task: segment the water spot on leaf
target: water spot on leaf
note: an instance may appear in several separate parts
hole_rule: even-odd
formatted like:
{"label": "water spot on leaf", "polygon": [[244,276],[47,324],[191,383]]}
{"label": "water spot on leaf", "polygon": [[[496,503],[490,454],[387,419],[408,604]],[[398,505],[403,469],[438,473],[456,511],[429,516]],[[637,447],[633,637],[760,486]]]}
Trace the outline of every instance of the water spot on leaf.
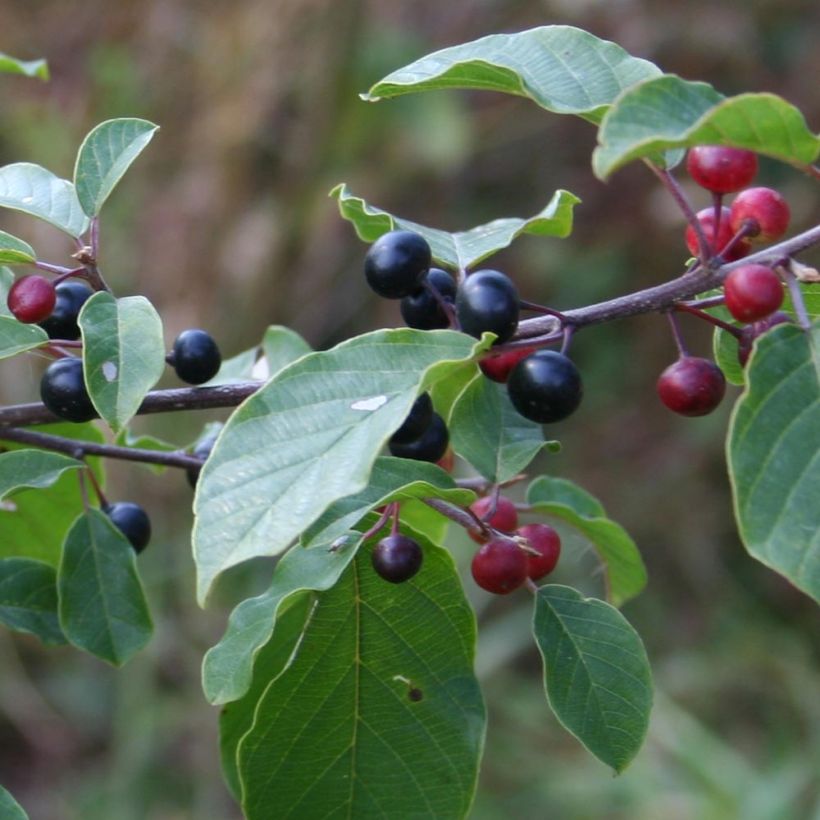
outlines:
{"label": "water spot on leaf", "polygon": [[352,410],[372,411],[377,409],[384,405],[387,401],[387,396],[383,395],[376,396],[354,402],[351,406]]}

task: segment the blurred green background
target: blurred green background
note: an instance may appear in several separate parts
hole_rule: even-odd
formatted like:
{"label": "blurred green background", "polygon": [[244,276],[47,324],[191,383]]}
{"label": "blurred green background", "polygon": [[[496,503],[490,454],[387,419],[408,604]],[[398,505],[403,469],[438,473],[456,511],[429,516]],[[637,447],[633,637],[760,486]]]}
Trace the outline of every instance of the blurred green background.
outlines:
{"label": "blurred green background", "polygon": [[[500,216],[530,216],[561,186],[582,197],[574,236],[567,240],[524,238],[492,262],[513,276],[527,297],[562,309],[600,300],[675,276],[685,257],[682,219],[645,169],[633,164],[604,185],[589,170],[594,131],[579,120],[552,116],[525,101],[491,94],[437,93],[366,105],[356,96],[387,72],[434,49],[493,33],[552,23],[577,24],[687,78],[707,80],[723,91],[772,90],[800,107],[815,130],[820,124],[820,8],[814,0],[758,0],[748,3],[573,0],[451,2],[376,0],[237,0],[231,3],[176,0],[5,0],[0,6],[0,49],[23,58],[47,57],[53,75],[49,83],[5,76],[0,83],[0,164],[31,160],[70,177],[76,147],[89,129],[106,118],[138,115],[158,123],[162,129],[103,211],[102,267],[119,294],[143,293],[163,314],[168,344],[180,330],[194,325],[212,330],[227,357],[256,343],[268,323],[288,324],[320,348],[375,327],[401,325],[396,305],[368,292],[360,272],[364,249],[326,194],[340,180],[375,204],[423,224],[459,230]],[[588,386],[583,409],[555,430],[565,449],[540,463],[544,471],[576,480],[596,494],[642,548],[650,573],[650,587],[624,611],[646,641],[659,690],[647,744],[631,768],[616,779],[558,727],[544,700],[538,655],[530,645],[527,595],[492,601],[466,582],[480,616],[479,670],[486,688],[491,723],[474,817],[785,820],[820,817],[819,620],[812,602],[745,555],[735,533],[722,447],[732,397],[713,416],[686,421],[672,416],[656,400],[653,381],[675,354],[664,320],[653,316],[586,330],[572,345]],[[109,498],[138,500],[151,512],[155,541],[140,560],[158,629],[150,646],[119,673],[71,649],[43,650],[35,640],[0,633],[0,779],[37,820],[228,820],[239,816],[218,774],[216,711],[206,705],[199,689],[200,656],[220,636],[231,596],[265,582],[267,570],[251,567],[225,588],[223,605],[203,613],[195,607],[189,542],[191,492],[182,475],[112,465]],[[820,215],[816,187],[785,166],[763,161],[759,183],[776,185],[791,201],[795,231],[814,224]],[[70,248],[50,227],[4,212],[1,227],[32,242],[43,258],[63,263]],[[3,361],[0,402],[35,400],[41,360]],[[203,424],[224,412],[141,419],[137,428],[183,443],[193,440]],[[584,545],[568,539],[559,580],[594,584]],[[684,331],[694,351],[709,351],[709,331],[684,320]],[[470,547],[455,535],[452,548],[466,566]],[[706,198],[688,186],[699,208]]]}

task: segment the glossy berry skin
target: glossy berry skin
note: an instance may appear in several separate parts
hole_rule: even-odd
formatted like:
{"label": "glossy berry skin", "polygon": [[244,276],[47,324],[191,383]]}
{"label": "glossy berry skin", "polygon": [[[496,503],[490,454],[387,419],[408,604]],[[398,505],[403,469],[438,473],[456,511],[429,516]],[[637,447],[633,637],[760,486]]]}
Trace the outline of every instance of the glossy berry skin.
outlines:
{"label": "glossy berry skin", "polygon": [[75,340],[79,338],[81,333],[77,320],[78,315],[84,303],[94,292],[86,283],[74,280],[62,282],[55,287],[56,299],[54,308],[48,318],[40,322],[40,326],[46,331],[50,339]]}
{"label": "glossy berry skin", "polygon": [[420,289],[424,277],[431,265],[432,257],[430,246],[421,235],[410,231],[397,230],[386,233],[377,239],[367,252],[364,266],[366,279],[371,289],[384,298],[399,299],[415,293]]}
{"label": "glossy berry skin", "polygon": [[757,172],[758,164],[757,157],[752,151],[724,146],[708,145],[694,147],[689,150],[686,163],[689,174],[698,185],[714,193],[724,194],[738,191],[750,184]]}
{"label": "glossy berry skin", "polygon": [[215,341],[206,331],[198,329],[189,329],[184,331],[178,336],[173,345],[170,361],[178,377],[187,383],[197,385],[207,382],[217,374],[221,365],[221,354]]}
{"label": "glossy berry skin", "polygon": [[[470,510],[481,520],[493,528],[503,532],[512,533],[518,525],[518,514],[514,503],[504,496],[498,495],[494,513],[488,517],[489,513],[493,506],[492,496],[486,496],[479,499],[470,506]],[[469,537],[477,543],[483,543],[488,539],[473,531],[468,531]]]}
{"label": "glossy berry skin", "polygon": [[52,413],[65,420],[75,422],[85,422],[97,417],[97,413],[93,406],[84,382],[83,367],[81,359],[73,357],[65,357],[52,362],[42,376],[40,387],[41,400]]}
{"label": "glossy berry skin", "polygon": [[506,383],[513,368],[522,360],[534,352],[534,348],[522,348],[487,356],[479,361],[479,366],[483,374],[488,378],[499,383]]}
{"label": "glossy berry skin", "polygon": [[389,443],[389,451],[393,456],[437,463],[446,453],[449,442],[449,435],[446,424],[440,415],[433,413],[432,420],[422,435],[417,439],[404,443],[395,442],[391,439]]}
{"label": "glossy berry skin", "polygon": [[456,299],[456,315],[462,331],[479,339],[484,331],[490,331],[497,335],[496,344],[500,344],[512,337],[517,327],[520,309],[520,304],[517,289],[511,279],[503,273],[493,270],[482,270],[469,275],[458,291]]}
{"label": "glossy berry skin", "polygon": [[150,519],[144,509],[138,504],[131,502],[117,502],[106,506],[102,509],[112,522],[123,534],[131,544],[135,552],[139,553],[143,551],[150,541],[151,533]]}
{"label": "glossy berry skin", "polygon": [[583,388],[581,376],[574,363],[563,354],[548,350],[538,350],[517,364],[509,377],[507,385],[509,396],[516,410],[527,419],[540,423],[550,423],[559,421],[571,415],[578,407],[583,396]]}
{"label": "glossy berry skin", "polygon": [[709,414],[720,404],[725,392],[726,383],[722,371],[715,363],[707,359],[689,356],[684,356],[665,369],[660,376],[657,383],[657,392],[664,405],[671,410],[684,416],[695,417]]}
{"label": "glossy berry skin", "polygon": [[750,323],[762,319],[778,310],[782,304],[784,296],[782,281],[771,268],[758,264],[746,264],[731,271],[724,281],[724,293],[726,307],[735,319],[744,323]]}
{"label": "glossy berry skin", "polygon": [[402,583],[416,575],[420,569],[423,561],[423,551],[417,542],[407,536],[396,534],[385,537],[378,542],[371,555],[373,567],[377,574],[383,579],[392,583]]}
{"label": "glossy berry skin", "polygon": [[422,393],[415,401],[410,412],[403,423],[393,434],[390,440],[391,444],[405,444],[420,438],[431,424],[434,410],[432,402],[428,393]]}
{"label": "glossy berry skin", "polygon": [[764,187],[755,187],[740,192],[732,203],[730,210],[730,224],[734,233],[746,226],[751,229],[748,235],[756,242],[770,242],[779,239],[786,233],[790,219],[790,208],[785,199],[775,190]]}
{"label": "glossy berry skin", "polygon": [[47,318],[51,313],[55,305],[56,299],[55,289],[50,280],[38,275],[26,275],[15,281],[8,292],[7,305],[13,316],[21,322],[26,323],[37,323]]}
{"label": "glossy berry skin", "polygon": [[555,529],[548,525],[539,523],[525,525],[518,529],[516,534],[526,539],[530,548],[537,551],[538,555],[527,553],[528,567],[528,577],[536,582],[553,571],[559,559],[561,551],[561,538]]}
{"label": "glossy berry skin", "polygon": [[526,554],[515,541],[507,538],[497,538],[489,541],[479,549],[472,560],[471,569],[472,575],[478,586],[494,594],[508,594],[522,585],[528,576],[528,560]]}
{"label": "glossy berry skin", "polygon": [[451,275],[445,271],[438,268],[431,268],[423,279],[421,289],[401,299],[400,310],[403,320],[408,327],[425,330],[444,329],[450,327],[450,320],[441,305],[427,285],[432,285],[443,299],[450,304],[454,303],[457,289],[455,281]]}
{"label": "glossy berry skin", "polygon": [[[747,256],[751,249],[751,244],[748,239],[742,238],[727,251],[723,251],[735,234],[730,225],[730,209],[724,206],[721,210],[721,217],[717,237],[714,230],[715,218],[714,209],[710,207],[701,210],[696,215],[706,239],[715,255],[720,254],[727,261],[733,261]],[[699,256],[699,249],[697,236],[691,225],[687,225],[685,233],[685,242],[690,253],[694,256]]]}
{"label": "glossy berry skin", "polygon": [[779,324],[791,322],[791,317],[784,312],[778,311],[762,320],[749,325],[743,329],[743,334],[738,343],[738,360],[741,366],[745,367],[752,352],[754,341],[772,328]]}

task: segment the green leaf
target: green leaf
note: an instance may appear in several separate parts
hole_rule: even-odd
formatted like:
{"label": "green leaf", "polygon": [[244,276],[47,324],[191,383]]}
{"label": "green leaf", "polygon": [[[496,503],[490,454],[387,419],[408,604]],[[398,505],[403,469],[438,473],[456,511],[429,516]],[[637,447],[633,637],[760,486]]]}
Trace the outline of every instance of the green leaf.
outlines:
{"label": "green leaf", "polygon": [[573,207],[581,200],[568,191],[558,190],[544,209],[529,219],[498,219],[466,231],[452,233],[428,227],[394,216],[371,205],[351,193],[345,184],[340,184],[329,193],[338,200],[341,215],[353,224],[359,238],[370,243],[386,232],[396,229],[410,230],[421,234],[430,244],[434,261],[446,267],[466,270],[511,244],[519,235],[528,234],[543,236],[567,237],[572,231]]}
{"label": "green leaf", "polygon": [[37,78],[45,81],[49,79],[49,72],[46,60],[40,59],[29,61],[20,60],[4,53],[0,52],[0,72],[5,73],[18,74],[33,78]]}
{"label": "green leaf", "polygon": [[553,25],[511,34],[495,34],[467,43],[435,52],[390,74],[372,87],[362,98],[371,101],[419,91],[449,88],[489,90],[527,97],[547,110],[561,114],[575,114],[594,123],[598,123],[609,105],[627,87],[661,72],[653,63],[633,57],[618,45],[571,26]]}
{"label": "green leaf", "polygon": [[59,178],[46,169],[32,163],[16,163],[0,168],[0,206],[23,212],[45,221],[76,239],[88,230],[89,222],[80,205],[73,185],[68,181]]}
{"label": "green leaf", "polygon": [[3,231],[0,231],[0,263],[17,264],[32,264],[36,259],[36,255],[34,250],[29,244],[22,240]]}
{"label": "green leaf", "polygon": [[642,559],[635,543],[621,526],[607,517],[600,503],[585,491],[568,481],[540,477],[533,481],[527,491],[527,502],[536,510],[563,520],[582,533],[591,542],[606,568],[607,596],[617,607],[636,596],[646,584],[647,579],[646,572]]}
{"label": "green leaf", "polygon": [[478,374],[461,394],[452,409],[450,418],[452,446],[456,453],[466,459],[484,477],[494,483],[501,483],[513,477],[526,467],[545,445],[542,426],[524,418],[515,410],[504,387]]}
{"label": "green leaf", "polygon": [[[43,489],[38,488],[18,490],[0,505],[0,557],[23,556],[40,560],[56,566],[59,561],[65,534],[84,507],[77,476],[73,471],[66,471],[53,485]],[[101,432],[93,423],[81,424],[64,422],[51,425],[38,426],[38,431],[73,439],[102,443],[104,439]],[[100,459],[89,458],[85,461],[94,471],[100,484],[105,484]],[[3,442],[3,447],[12,452],[29,449],[29,445],[22,445],[12,442]]]}
{"label": "green leaf", "polygon": [[158,127],[145,120],[133,118],[111,119],[98,125],[87,135],[79,149],[74,170],[74,183],[81,206],[89,217],[97,217],[103,204],[124,174],[150,141]]}
{"label": "green leaf", "polygon": [[0,316],[14,317],[8,308],[7,302],[8,293],[16,278],[14,271],[5,266],[0,266]]}
{"label": "green leaf", "polygon": [[466,816],[473,797],[484,732],[485,712],[473,667],[476,622],[463,594],[452,559],[447,552],[424,542],[424,562],[418,575],[403,584],[387,584],[372,569],[369,549],[363,548],[332,589],[319,595],[289,665],[271,669],[272,680],[257,704],[253,725],[240,741],[238,754],[243,809],[248,820],[268,820],[275,804],[277,817],[393,817],[460,818]]}
{"label": "green leaf", "polygon": [[15,490],[26,487],[31,488],[42,488],[52,486],[66,470],[85,468],[85,463],[58,453],[35,449],[21,449],[0,454],[0,499]]}
{"label": "green leaf", "polygon": [[97,292],[86,301],[79,314],[78,321],[82,332],[85,382],[92,401],[99,414],[116,431],[122,428],[136,413],[146,394],[158,381],[165,369],[165,351],[161,319],[149,301],[141,296],[127,297],[116,299],[108,292]]}
{"label": "green leaf", "polygon": [[308,354],[282,370],[235,411],[224,428],[200,476],[195,497],[194,553],[197,566],[199,601],[203,601],[216,577],[224,570],[253,557],[277,554],[287,547],[336,500],[357,493],[366,486],[373,462],[391,434],[404,421],[418,393],[438,380],[450,377],[486,344],[454,331],[380,330],[351,339],[330,350]]}
{"label": "green leaf", "polygon": [[22,808],[14,799],[6,789],[0,786],[0,816],[5,820],[29,820],[28,816]]}
{"label": "green leaf", "polygon": [[66,641],[59,624],[58,616],[57,577],[54,567],[36,560],[25,558],[0,558],[0,623],[13,630],[33,634],[47,644],[64,644]]}
{"label": "green leaf", "polygon": [[[139,433],[133,433],[125,426],[119,432],[115,438],[114,443],[119,446],[137,449],[145,449],[166,452],[176,452],[183,451],[182,447],[149,434]],[[161,464],[141,462],[142,467],[156,474],[163,474],[168,468]]]}
{"label": "green leaf", "polygon": [[547,698],[558,720],[594,755],[617,772],[623,771],[640,749],[647,732],[652,700],[652,681],[648,659],[640,637],[618,610],[599,600],[583,597],[574,589],[559,584],[540,587],[536,595],[533,628],[535,639],[543,658]]}
{"label": "green leaf", "polygon": [[312,351],[310,345],[296,332],[286,327],[278,325],[271,325],[266,329],[262,343],[263,352],[267,363],[269,375],[273,375],[283,368],[304,355]]}
{"label": "green leaf", "polygon": [[48,335],[43,329],[36,325],[22,323],[10,316],[0,315],[0,359],[10,357],[22,352],[38,347],[48,341]]}
{"label": "green leaf", "polygon": [[324,542],[329,543],[342,536],[355,526],[369,510],[392,501],[405,501],[416,498],[434,497],[443,499],[455,504],[466,506],[476,499],[472,491],[457,488],[451,476],[435,464],[392,457],[380,457],[375,462],[367,485],[361,492],[337,500],[306,530],[302,537],[303,543],[308,546]]}
{"label": "green leaf", "polygon": [[741,538],[750,554],[785,577],[801,590],[820,602],[820,506],[817,502],[817,488],[820,484],[820,323],[815,323],[809,332],[792,325],[779,325],[758,340],[754,354],[747,366],[748,387],[734,407],[727,442],[728,463],[733,492],[734,508]]}
{"label": "green leaf", "polygon": [[706,83],[686,81],[674,75],[664,75],[644,82],[627,90],[614,104],[601,123],[598,138],[599,144],[593,154],[593,170],[603,180],[620,167],[637,158],[650,156],[664,150],[706,144],[729,145],[750,150],[799,166],[811,165],[820,153],[820,139],[809,130],[800,111],[776,95],[764,93],[742,95],[726,98]]}
{"label": "green leaf", "polygon": [[90,508],[76,520],[66,536],[58,576],[59,611],[60,623],[65,635],[72,644],[116,666],[121,666],[149,641],[153,627],[137,569],[135,552],[126,538],[103,512]]}

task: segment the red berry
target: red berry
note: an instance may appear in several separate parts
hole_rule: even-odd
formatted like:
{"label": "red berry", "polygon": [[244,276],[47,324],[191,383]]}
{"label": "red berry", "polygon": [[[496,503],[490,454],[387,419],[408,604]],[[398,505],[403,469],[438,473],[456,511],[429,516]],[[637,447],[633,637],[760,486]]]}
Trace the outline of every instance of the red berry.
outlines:
{"label": "red berry", "polygon": [[551,572],[557,564],[561,550],[561,543],[560,536],[554,528],[545,524],[536,523],[525,525],[517,530],[516,534],[526,539],[530,548],[535,550],[540,554],[527,553],[528,561],[528,576],[535,581],[542,578]]}
{"label": "red berry", "polygon": [[534,352],[535,348],[521,348],[505,352],[487,356],[479,361],[479,366],[484,375],[494,381],[501,383],[506,383],[510,373],[517,363],[529,355]]}
{"label": "red berry", "polygon": [[682,415],[695,417],[705,415],[713,411],[720,403],[725,392],[725,378],[719,367],[708,359],[688,356],[683,356],[663,371],[657,382],[657,392],[662,402],[671,410]]}
{"label": "red berry", "polygon": [[725,305],[735,319],[744,323],[750,323],[764,318],[780,308],[784,296],[782,283],[776,273],[769,267],[758,264],[747,264],[730,271],[724,282]]}
{"label": "red berry", "polygon": [[[714,225],[715,217],[714,208],[710,207],[701,210],[696,215],[708,243],[715,254],[720,254],[735,234],[730,224],[729,208],[723,206],[721,210],[721,217],[717,237],[715,237]],[[729,251],[722,255],[726,261],[734,261],[747,255],[751,249],[751,245],[747,238],[743,238],[733,245]],[[697,236],[692,226],[688,224],[685,234],[685,239],[687,247],[693,256],[699,256],[699,248]]]}
{"label": "red berry", "polygon": [[7,303],[9,310],[21,323],[36,323],[42,321],[48,317],[54,308],[56,297],[55,289],[50,280],[38,275],[27,275],[15,281],[8,292]]}
{"label": "red berry", "polygon": [[[493,501],[492,496],[486,496],[479,499],[470,506],[470,510],[480,519],[495,529],[504,532],[513,532],[518,525],[518,514],[514,504],[511,500],[499,494],[494,513],[487,519],[487,515],[492,509]],[[483,543],[486,539],[469,530],[470,537],[478,543]]]}
{"label": "red berry", "polygon": [[768,242],[776,240],[784,235],[788,227],[790,219],[790,208],[785,199],[775,190],[764,187],[755,187],[740,192],[731,205],[729,222],[734,233],[746,226],[749,231],[748,236],[759,242]]}
{"label": "red berry", "polygon": [[694,181],[702,187],[714,193],[724,194],[738,191],[748,185],[753,179],[757,171],[758,164],[756,154],[747,150],[717,145],[696,146],[689,150],[687,157],[687,170]]}
{"label": "red berry", "polygon": [[436,463],[442,469],[449,473],[453,472],[455,465],[455,455],[452,448],[449,446],[445,453]]}
{"label": "red berry", "polygon": [[483,589],[496,594],[508,594],[523,584],[527,577],[529,563],[525,552],[512,539],[498,538],[489,541],[480,548],[473,558],[471,569],[474,580]]}

